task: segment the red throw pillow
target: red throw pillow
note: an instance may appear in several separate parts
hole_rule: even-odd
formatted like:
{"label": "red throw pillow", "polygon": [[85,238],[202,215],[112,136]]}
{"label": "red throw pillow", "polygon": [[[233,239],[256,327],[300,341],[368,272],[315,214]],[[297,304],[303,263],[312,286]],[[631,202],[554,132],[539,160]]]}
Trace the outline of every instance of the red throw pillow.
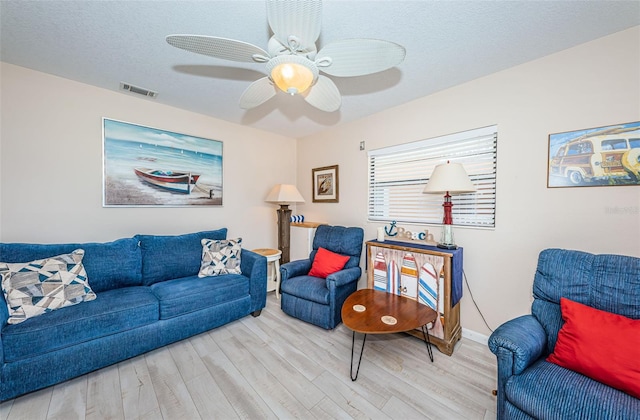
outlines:
{"label": "red throw pillow", "polygon": [[546,360],[577,372],[629,394],[640,399],[640,320],[635,320],[619,315],[596,309],[570,300],[562,297],[560,302],[562,317],[565,322],[559,332],[557,341],[554,351]]}
{"label": "red throw pillow", "polygon": [[316,253],[311,269],[308,275],[323,278],[325,278],[331,274],[341,270],[346,264],[350,257],[334,253],[324,248],[320,247]]}

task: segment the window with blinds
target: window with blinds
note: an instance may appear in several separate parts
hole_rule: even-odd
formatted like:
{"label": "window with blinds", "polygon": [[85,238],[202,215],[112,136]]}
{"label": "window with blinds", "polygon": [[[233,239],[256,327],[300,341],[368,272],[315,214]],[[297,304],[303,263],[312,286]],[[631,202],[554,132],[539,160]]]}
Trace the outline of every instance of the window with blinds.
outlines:
{"label": "window with blinds", "polygon": [[369,151],[369,176],[368,217],[370,221],[393,221],[409,223],[442,224],[444,194],[426,194],[422,192],[435,166],[448,161],[462,164],[477,189],[474,193],[452,195],[453,206],[452,210],[453,224],[458,226],[495,227],[497,140],[497,125],[375,150]]}

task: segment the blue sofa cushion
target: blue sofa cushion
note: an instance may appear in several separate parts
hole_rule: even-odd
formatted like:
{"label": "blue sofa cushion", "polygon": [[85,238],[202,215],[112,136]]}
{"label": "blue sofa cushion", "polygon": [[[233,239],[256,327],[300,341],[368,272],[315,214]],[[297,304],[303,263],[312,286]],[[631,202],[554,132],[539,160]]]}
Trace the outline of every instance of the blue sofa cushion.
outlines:
{"label": "blue sofa cushion", "polygon": [[150,285],[162,281],[197,275],[200,269],[202,254],[201,239],[212,239],[217,240],[226,239],[227,228],[173,236],[147,235],[136,235],[135,237],[139,242],[142,253],[142,279],[144,285]]}
{"label": "blue sofa cushion", "polygon": [[63,254],[68,254],[77,249],[83,249],[85,253],[83,262],[88,278],[90,286],[95,293],[122,287],[141,285],[141,269],[142,265],[140,252],[137,239],[131,238],[127,238],[105,243],[46,244],[4,243],[0,243],[0,261],[7,263],[18,263],[47,258]]}
{"label": "blue sofa cushion", "polygon": [[532,312],[548,334],[547,352],[551,353],[555,346],[558,332],[562,324],[560,305],[560,296],[600,310],[621,315],[633,319],[640,319],[640,259],[628,256],[603,254],[596,255],[580,251],[557,249],[547,249],[540,252],[534,281],[533,290],[535,299],[532,305]]}
{"label": "blue sofa cushion", "polygon": [[321,304],[329,305],[329,291],[326,280],[318,277],[304,275],[296,277],[290,278],[280,286],[283,294],[288,294],[302,299],[307,300]]}
{"label": "blue sofa cushion", "polygon": [[540,252],[534,283],[534,298],[559,304],[561,296],[591,307],[630,318],[635,319],[640,319],[640,309],[637,304],[640,300],[640,258],[627,256],[602,254],[596,255],[579,251],[556,249],[548,249]]}
{"label": "blue sofa cushion", "polygon": [[[14,362],[93,340],[156,322],[159,316],[158,301],[148,287],[129,287],[106,291],[98,294],[95,300],[78,305],[60,309],[35,318],[31,318],[19,324],[5,326],[2,331],[4,362]],[[56,365],[52,360],[52,369]]]}
{"label": "blue sofa cushion", "polygon": [[360,257],[362,250],[364,232],[361,228],[351,227],[321,225],[317,227],[313,243],[313,249],[310,255],[309,259],[313,261],[317,252],[320,247],[324,248],[335,253],[350,257],[344,267],[346,269],[359,266]]}
{"label": "blue sofa cushion", "polygon": [[229,274],[213,277],[201,277],[193,276],[156,283],[151,286],[152,291],[160,302],[160,319],[168,319],[238,299],[245,298],[249,295],[250,281],[247,277],[237,274]]}
{"label": "blue sofa cushion", "polygon": [[545,361],[540,360],[519,375],[511,376],[506,383],[505,390],[508,401],[521,410],[536,418],[552,418],[565,419],[574,418],[597,419],[610,419],[614,418],[627,419],[636,418],[640,410],[640,400],[580,374]]}

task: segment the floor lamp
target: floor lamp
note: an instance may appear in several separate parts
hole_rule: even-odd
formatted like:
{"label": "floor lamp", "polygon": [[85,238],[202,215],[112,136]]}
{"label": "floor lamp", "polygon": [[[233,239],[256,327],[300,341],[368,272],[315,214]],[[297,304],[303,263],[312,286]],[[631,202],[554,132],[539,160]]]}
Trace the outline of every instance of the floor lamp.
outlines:
{"label": "floor lamp", "polygon": [[477,191],[475,187],[461,164],[448,162],[444,164],[437,165],[430,177],[428,182],[422,193],[445,193],[443,206],[444,208],[443,229],[441,239],[437,246],[438,248],[447,249],[458,249],[454,241],[452,229],[452,205],[450,193],[458,194]]}
{"label": "floor lamp", "polygon": [[270,192],[264,201],[280,204],[280,208],[277,210],[278,218],[278,249],[282,252],[281,263],[286,263],[290,261],[290,223],[291,209],[289,209],[289,204],[294,203],[304,203],[305,201],[294,185],[284,184],[277,184]]}

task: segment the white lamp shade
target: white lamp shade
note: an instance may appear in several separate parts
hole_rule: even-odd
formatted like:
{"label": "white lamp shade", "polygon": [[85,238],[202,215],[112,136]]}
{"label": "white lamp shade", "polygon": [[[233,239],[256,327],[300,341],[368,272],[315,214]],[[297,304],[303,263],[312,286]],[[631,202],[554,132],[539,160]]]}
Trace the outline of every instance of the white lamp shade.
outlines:
{"label": "white lamp shade", "polygon": [[294,185],[286,184],[278,184],[272,189],[265,199],[266,202],[281,203],[304,203],[305,201],[302,196]]}
{"label": "white lamp shade", "polygon": [[423,193],[463,193],[476,191],[476,187],[475,187],[461,164],[460,163],[449,163],[437,165],[434,170],[428,182],[423,191]]}

